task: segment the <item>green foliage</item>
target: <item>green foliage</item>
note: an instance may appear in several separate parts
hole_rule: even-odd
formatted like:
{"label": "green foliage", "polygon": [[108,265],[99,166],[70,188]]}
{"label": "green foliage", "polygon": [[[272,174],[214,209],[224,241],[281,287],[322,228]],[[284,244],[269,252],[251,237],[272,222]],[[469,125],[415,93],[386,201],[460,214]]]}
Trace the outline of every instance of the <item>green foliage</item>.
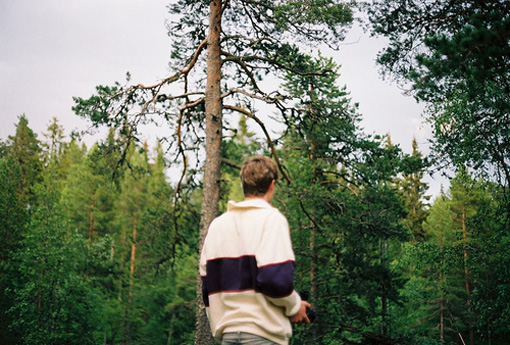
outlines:
{"label": "green foliage", "polygon": [[64,135],[64,129],[58,122],[58,118],[54,117],[51,122],[48,126],[47,130],[48,132],[43,134],[47,141],[47,142],[42,143],[46,157],[45,158],[46,164],[50,164],[60,159],[63,152],[65,146],[63,141]]}
{"label": "green foliage", "polygon": [[[371,21],[375,33],[389,37],[389,45],[378,57],[386,72],[412,83],[415,97],[427,103],[426,115],[433,128],[433,161],[439,164],[452,163],[456,167],[461,167],[453,180],[449,195],[437,201],[425,226],[431,242],[439,246],[442,252],[456,254],[439,256],[442,261],[452,257],[458,261],[445,261],[433,270],[443,275],[439,292],[445,307],[443,315],[451,315],[449,330],[444,322],[444,341],[456,341],[460,333],[467,342],[504,343],[509,333],[496,320],[506,320],[506,316],[498,314],[507,308],[504,299],[494,298],[508,293],[503,286],[508,285],[504,278],[509,275],[499,271],[500,264],[507,261],[499,244],[506,243],[509,218],[509,147],[509,68],[510,46],[509,42],[510,9],[508,1],[458,1],[454,2],[437,0],[428,2],[416,1],[375,1],[370,11]],[[425,256],[437,257],[433,251],[427,250]],[[480,178],[476,180],[468,174],[468,169]],[[435,208],[445,211],[441,216]],[[494,269],[489,269],[488,262],[493,264]],[[499,263],[491,261],[497,256]],[[486,180],[498,183],[493,185]]]}
{"label": "green foliage", "polygon": [[97,95],[94,95],[88,99],[74,98],[76,105],[73,109],[78,116],[86,117],[90,117],[94,124],[98,125],[101,124],[108,124],[112,121],[115,126],[121,123],[121,117],[109,118],[108,109],[111,104],[111,102],[117,99],[116,95],[120,90],[120,84],[116,83],[114,87],[104,86],[100,85],[96,87]]}
{"label": "green foliage", "polygon": [[36,135],[28,125],[28,121],[25,115],[19,116],[19,121],[16,127],[16,134],[13,136],[9,136],[7,143],[9,152],[15,160],[16,159],[21,170],[20,178],[21,180],[21,187],[18,191],[29,205],[34,206],[36,202],[32,188],[40,181],[40,175],[42,168],[42,163],[40,159],[41,150],[40,143]]}
{"label": "green foliage", "polygon": [[[267,143],[278,156],[282,176],[274,202],[289,219],[297,260],[296,289],[311,291],[310,299],[319,316],[314,325],[296,326],[292,344],[458,344],[459,335],[481,342],[503,345],[508,337],[509,305],[508,202],[501,186],[473,179],[466,169],[459,169],[449,192],[438,197],[428,210],[425,204],[426,186],[422,181],[428,162],[413,143],[413,154],[406,155],[386,137],[364,135],[359,127],[360,116],[345,87],[336,86],[339,70],[332,60],[306,54],[302,47],[325,43],[336,47],[352,18],[351,3],[332,1],[236,1],[224,6],[222,28],[222,100],[226,114],[238,109],[244,115],[224,120],[220,211],[228,199],[242,199],[237,169],[247,156],[267,153]],[[155,86],[99,86],[89,99],[76,98],[74,110],[80,116],[90,118],[93,124],[111,126],[107,138],[88,149],[77,141],[63,142],[62,129],[55,120],[48,129],[47,142],[41,146],[23,116],[9,142],[0,144],[2,238],[0,276],[0,337],[10,344],[90,343],[185,344],[194,342],[195,306],[204,116],[205,59],[201,44],[206,37],[209,2],[181,0],[170,6],[172,13],[179,16],[171,30],[174,46],[171,65],[176,73]],[[415,83],[418,97],[432,103],[438,153],[447,153],[452,161],[469,163],[476,168],[498,167],[503,182],[508,155],[506,134],[507,94],[507,14],[505,2],[447,2],[374,2],[376,31],[389,36],[391,46],[380,57],[380,61]],[[260,141],[250,130],[246,119],[257,119],[259,100],[275,106],[275,119],[285,125],[281,139]],[[138,141],[139,124],[167,125],[170,134],[153,152]],[[267,74],[284,82],[268,92],[262,88]],[[179,165],[186,170],[176,178],[167,168]],[[183,87],[181,95],[168,88],[171,82]],[[421,39],[423,51],[414,51],[416,39]],[[229,128],[234,119],[240,119],[236,129]]]}
{"label": "green foliage", "polygon": [[34,205],[27,207],[22,180],[22,170],[11,146],[7,146],[0,160],[0,174],[4,188],[0,194],[2,223],[0,278],[1,317],[0,337],[5,344],[118,343],[124,341],[134,344],[175,344],[190,343],[194,333],[194,309],[197,255],[197,212],[194,204],[179,205],[172,202],[173,189],[167,180],[166,172],[167,164],[160,145],[152,158],[148,148],[132,144],[124,159],[125,165],[118,164],[122,159],[114,143],[123,140],[112,132],[104,142],[96,144],[89,150],[74,139],[64,143],[55,121],[41,156],[46,158],[41,168],[42,182],[29,188],[33,191]]}
{"label": "green foliage", "polygon": [[16,254],[14,261],[18,263],[19,274],[16,278],[16,285],[14,289],[15,303],[9,312],[13,317],[12,330],[19,334],[24,344],[75,343],[94,344],[98,341],[96,334],[100,326],[98,312],[100,305],[98,293],[92,289],[84,274],[86,263],[86,253],[81,248],[87,248],[86,239],[77,232],[69,231],[58,204],[59,194],[51,174],[47,174],[43,183],[37,186],[36,192],[40,199],[39,206],[34,212],[31,223],[23,237],[22,247]]}
{"label": "green foliage", "polygon": [[507,188],[510,178],[508,160],[504,159],[510,155],[510,147],[508,127],[510,110],[509,88],[510,30],[510,6],[507,1],[495,0],[479,2],[470,0],[453,2],[439,0],[430,2],[414,1],[375,1],[371,10],[371,21],[375,33],[387,36],[390,40],[389,46],[379,55],[379,62],[391,73],[412,82],[415,96],[429,105],[427,115],[434,128],[434,150],[437,161],[450,161],[454,166],[466,164],[478,172],[486,174]]}
{"label": "green foliage", "polygon": [[0,234],[2,234],[0,240],[0,333],[5,344],[14,344],[19,336],[18,332],[11,332],[9,329],[11,319],[8,315],[8,310],[14,306],[14,298],[15,294],[13,294],[14,282],[13,278],[17,276],[17,269],[14,258],[21,246],[21,241],[23,233],[29,221],[29,214],[22,196],[22,191],[21,170],[18,161],[10,154],[0,157],[0,183],[2,187],[0,190]]}
{"label": "green foliage", "polygon": [[423,228],[422,224],[427,218],[426,202],[431,197],[425,195],[428,185],[422,181],[425,171],[429,165],[427,158],[423,158],[418,149],[416,140],[414,139],[412,144],[413,148],[413,152],[411,156],[405,157],[402,163],[402,177],[396,178],[395,181],[396,188],[397,188],[402,202],[407,213],[405,224],[410,230],[414,241],[424,241],[427,236],[426,232]]}
{"label": "green foliage", "polygon": [[505,319],[505,315],[499,315],[507,306],[504,298],[495,300],[494,297],[506,293],[507,279],[501,272],[494,272],[504,265],[507,233],[505,222],[506,215],[501,199],[501,189],[497,186],[472,179],[465,169],[459,169],[448,194],[444,194],[434,200],[423,228],[427,234],[427,242],[406,246],[400,264],[411,278],[403,289],[403,295],[409,299],[404,308],[400,310],[398,322],[410,326],[409,331],[419,339],[435,339],[450,343],[457,342],[460,333],[468,343],[472,332],[474,341],[503,344],[508,332],[497,320]]}
{"label": "green foliage", "polygon": [[[292,344],[320,343],[325,344],[444,344],[457,342],[460,334],[467,340],[472,329],[475,341],[504,344],[508,336],[508,248],[509,243],[504,196],[500,186],[472,178],[466,169],[459,169],[449,191],[434,200],[421,227],[425,235],[422,240],[410,242],[409,209],[425,189],[421,182],[424,160],[417,151],[405,156],[387,138],[368,138],[358,131],[355,107],[351,106],[346,92],[326,82],[331,76],[289,79],[288,91],[316,89],[301,100],[303,112],[289,113],[286,119],[300,130],[285,133],[278,153],[284,170],[293,182],[279,181],[274,203],[289,219],[297,260],[296,289],[311,291],[310,299],[319,316],[313,325],[295,327]],[[132,142],[124,158],[125,165],[117,164],[122,156],[113,143],[125,140],[111,133],[107,139],[89,149],[75,141],[62,143],[63,151],[42,168],[43,182],[32,187],[36,201],[28,213],[20,191],[22,170],[8,148],[0,161],[0,170],[4,187],[0,195],[3,226],[1,275],[2,289],[2,338],[8,344],[91,343],[169,344],[191,344],[194,337],[199,195],[199,188],[189,176],[182,181],[179,200],[174,198],[175,188],[166,180],[167,163],[160,145],[153,152]],[[248,155],[265,153],[241,116],[237,127],[224,142],[223,200],[242,198],[238,177],[239,166]],[[396,177],[409,179],[410,185],[401,184]],[[471,291],[466,291],[466,267]],[[460,220],[465,209],[465,232]]]}
{"label": "green foliage", "polygon": [[400,272],[391,266],[391,253],[409,236],[403,225],[404,210],[396,192],[391,186],[391,181],[401,169],[402,159],[399,148],[386,143],[379,137],[365,137],[358,127],[359,117],[344,88],[338,88],[335,84],[339,70],[331,60],[319,57],[314,63],[328,70],[326,74],[318,76],[287,76],[285,87],[289,94],[296,96],[299,110],[284,114],[288,127],[296,130],[287,132],[280,154],[292,180],[291,184],[280,187],[277,198],[290,223],[297,257],[297,289],[310,290],[312,302],[320,317],[309,329],[299,329],[292,342],[298,344],[318,343],[325,344],[337,344],[400,343],[402,333],[389,334],[392,316],[388,305],[401,305],[400,290],[405,282]]}
{"label": "green foliage", "polygon": [[475,323],[483,341],[489,340],[503,344],[509,336],[508,325],[508,311],[510,307],[508,297],[510,282],[504,268],[508,267],[509,259],[508,250],[509,238],[507,218],[508,216],[503,193],[497,185],[489,184],[481,184],[485,191],[481,196],[476,214],[471,218],[470,225],[474,231],[472,235],[474,238],[471,265],[472,274],[475,278],[475,289],[472,296],[474,312],[477,316]]}

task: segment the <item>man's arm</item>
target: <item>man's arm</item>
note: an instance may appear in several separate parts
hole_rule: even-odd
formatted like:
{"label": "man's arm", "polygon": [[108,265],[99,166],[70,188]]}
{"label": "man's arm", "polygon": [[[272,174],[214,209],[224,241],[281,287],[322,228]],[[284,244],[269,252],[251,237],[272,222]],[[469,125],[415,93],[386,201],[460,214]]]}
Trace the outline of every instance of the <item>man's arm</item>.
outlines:
{"label": "man's arm", "polygon": [[294,280],[295,258],[291,243],[289,227],[286,219],[280,212],[276,211],[266,220],[266,226],[259,249],[256,255],[258,269],[257,282],[262,292],[271,303],[285,308],[285,314],[289,317],[299,314],[301,306],[301,299],[298,293],[294,289]]}

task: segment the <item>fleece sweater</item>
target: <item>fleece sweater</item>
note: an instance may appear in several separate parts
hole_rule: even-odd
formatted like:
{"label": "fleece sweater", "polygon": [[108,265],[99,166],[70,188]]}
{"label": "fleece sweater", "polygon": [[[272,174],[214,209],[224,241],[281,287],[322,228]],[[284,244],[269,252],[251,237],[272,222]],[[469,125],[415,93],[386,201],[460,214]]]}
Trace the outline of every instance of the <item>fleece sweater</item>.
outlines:
{"label": "fleece sweater", "polygon": [[224,333],[243,332],[259,335],[279,344],[286,345],[293,331],[288,317],[296,314],[300,310],[301,300],[293,287],[293,279],[295,264],[295,258],[291,243],[289,228],[286,218],[279,211],[264,200],[256,198],[236,203],[228,202],[228,211],[214,220],[210,226],[203,247],[200,260],[200,273],[202,280],[202,292],[211,329],[215,338],[220,340]]}

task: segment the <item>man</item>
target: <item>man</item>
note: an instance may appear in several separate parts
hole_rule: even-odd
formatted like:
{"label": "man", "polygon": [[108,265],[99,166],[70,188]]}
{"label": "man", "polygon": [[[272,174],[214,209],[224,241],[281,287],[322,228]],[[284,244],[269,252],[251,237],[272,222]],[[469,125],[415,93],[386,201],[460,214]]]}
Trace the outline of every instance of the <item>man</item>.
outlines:
{"label": "man", "polygon": [[237,344],[278,344],[287,345],[292,332],[291,323],[310,322],[305,311],[311,305],[301,299],[293,287],[293,278],[295,262],[287,220],[278,210],[269,204],[274,195],[278,172],[276,164],[268,157],[256,156],[245,161],[241,169],[241,178],[245,200],[238,203],[228,202],[228,211],[213,221],[210,226],[204,243],[200,261],[200,274],[202,278],[203,297],[212,332],[215,338],[222,341],[222,345]]}

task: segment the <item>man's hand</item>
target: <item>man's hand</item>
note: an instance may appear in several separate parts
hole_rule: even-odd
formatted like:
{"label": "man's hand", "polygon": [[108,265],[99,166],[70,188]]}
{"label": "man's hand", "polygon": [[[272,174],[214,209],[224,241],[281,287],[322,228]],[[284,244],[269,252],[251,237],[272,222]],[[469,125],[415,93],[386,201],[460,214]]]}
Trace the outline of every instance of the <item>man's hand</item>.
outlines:
{"label": "man's hand", "polygon": [[293,323],[305,323],[309,325],[310,321],[306,313],[307,308],[311,308],[311,306],[308,302],[304,301],[301,301],[301,305],[300,309],[297,314],[294,315],[289,317],[290,321]]}

